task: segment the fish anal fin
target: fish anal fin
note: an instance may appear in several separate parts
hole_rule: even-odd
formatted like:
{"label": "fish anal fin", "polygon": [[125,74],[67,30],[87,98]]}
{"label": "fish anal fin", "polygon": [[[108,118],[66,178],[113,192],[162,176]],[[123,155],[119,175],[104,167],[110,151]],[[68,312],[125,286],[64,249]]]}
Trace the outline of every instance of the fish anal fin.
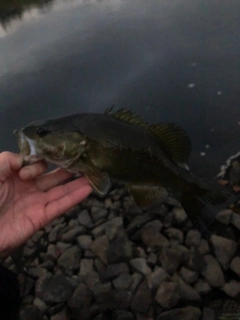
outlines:
{"label": "fish anal fin", "polygon": [[135,201],[138,206],[143,207],[148,206],[155,203],[155,202],[160,201],[166,199],[167,193],[167,191],[163,188],[159,187],[139,186],[131,185],[127,185],[128,189],[130,193],[133,197]]}
{"label": "fish anal fin", "polygon": [[111,184],[110,179],[107,173],[104,173],[99,170],[93,170],[95,171],[87,172],[85,175],[93,189],[97,191],[97,192],[101,194],[105,194],[107,193],[109,189]]}
{"label": "fish anal fin", "polygon": [[171,157],[171,159],[184,168],[184,164],[188,161],[190,155],[191,149],[191,143],[190,139],[188,135],[182,128],[177,125],[173,123],[161,123],[155,124],[149,126],[148,130],[159,142],[159,144],[163,149],[167,155]]}
{"label": "fish anal fin", "polygon": [[129,110],[128,110],[125,108],[120,109],[113,113],[111,113],[111,112],[113,108],[112,106],[111,108],[107,109],[104,114],[108,115],[112,117],[117,120],[131,124],[132,124],[147,128],[148,126],[148,124],[136,114]]}

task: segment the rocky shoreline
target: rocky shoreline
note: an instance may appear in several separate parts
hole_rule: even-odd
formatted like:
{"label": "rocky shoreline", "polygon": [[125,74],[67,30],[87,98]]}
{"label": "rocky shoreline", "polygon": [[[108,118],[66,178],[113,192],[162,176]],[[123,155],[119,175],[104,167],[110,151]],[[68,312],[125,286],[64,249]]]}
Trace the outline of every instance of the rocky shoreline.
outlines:
{"label": "rocky shoreline", "polygon": [[[240,319],[240,305],[234,299],[240,298],[240,215],[230,209],[219,212],[216,218],[215,233],[209,241],[204,240],[197,230],[193,228],[185,213],[176,200],[169,197],[160,206],[144,211],[138,208],[134,203],[131,197],[124,189],[115,187],[107,196],[101,198],[96,195],[92,195],[82,203],[35,234],[26,244],[23,255],[24,272],[17,274],[23,299],[20,314],[20,320],[36,319],[67,320],[71,319],[116,320],[195,320]],[[237,187],[239,180],[230,178],[229,171],[234,159],[220,176],[222,183]],[[16,266],[9,256],[3,264],[11,270],[16,271]]]}

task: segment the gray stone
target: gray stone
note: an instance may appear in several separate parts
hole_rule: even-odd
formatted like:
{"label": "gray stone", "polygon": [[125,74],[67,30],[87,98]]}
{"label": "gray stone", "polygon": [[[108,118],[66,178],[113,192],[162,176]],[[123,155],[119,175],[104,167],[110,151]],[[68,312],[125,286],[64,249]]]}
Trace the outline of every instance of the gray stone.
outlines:
{"label": "gray stone", "polygon": [[143,279],[143,275],[142,274],[135,272],[137,273],[133,273],[132,276],[132,281],[133,281],[129,289],[130,292],[134,293],[136,289],[142,280]]}
{"label": "gray stone", "polygon": [[49,259],[55,261],[60,256],[61,252],[57,246],[53,244],[49,244],[47,249],[46,258],[47,259]]}
{"label": "gray stone", "polygon": [[157,255],[154,253],[150,253],[147,258],[147,264],[150,266],[155,266],[157,262]]}
{"label": "gray stone", "polygon": [[61,239],[64,242],[71,243],[75,240],[76,240],[77,237],[85,233],[86,231],[86,229],[84,227],[80,226],[75,226],[75,227],[71,229],[67,232],[62,234]]}
{"label": "gray stone", "polygon": [[184,236],[182,231],[176,228],[171,228],[173,227],[166,229],[165,232],[164,232],[167,237],[173,239],[178,241],[176,242],[183,243],[183,240]]}
{"label": "gray stone", "polygon": [[68,225],[72,228],[73,228],[79,225],[79,223],[78,219],[71,219],[68,223]]}
{"label": "gray stone", "polygon": [[76,309],[80,310],[85,306],[90,304],[92,300],[92,295],[88,287],[83,283],[79,283],[79,284],[73,293],[72,297],[68,300],[68,306],[72,309]]}
{"label": "gray stone", "polygon": [[180,275],[184,281],[188,284],[190,284],[196,281],[198,277],[198,272],[191,270],[185,267],[182,267],[180,270]]}
{"label": "gray stone", "polygon": [[92,290],[94,295],[95,300],[99,303],[103,303],[108,299],[111,288],[111,284],[110,282],[107,282],[103,283],[98,283],[94,286]]}
{"label": "gray stone", "polygon": [[232,240],[215,235],[212,235],[211,239],[210,240],[214,248],[215,255],[218,260],[222,266],[225,270],[229,268],[230,263],[236,250],[237,246],[236,242],[232,241]]}
{"label": "gray stone", "polygon": [[86,250],[91,248],[92,241],[93,241],[91,236],[89,235],[79,235],[81,236],[77,237],[77,243],[81,249]]}
{"label": "gray stone", "polygon": [[96,206],[92,206],[94,207],[91,207],[91,216],[94,222],[96,222],[103,218],[105,219],[107,217],[108,213],[108,211],[106,209],[97,207]]}
{"label": "gray stone", "polygon": [[91,246],[92,251],[95,255],[101,259],[101,261],[107,264],[107,250],[109,246],[109,241],[107,236],[105,235],[102,236],[94,240]]}
{"label": "gray stone", "polygon": [[181,278],[181,277],[176,274],[175,274],[173,278],[173,279],[177,285],[178,291],[179,294],[182,300],[192,301],[196,301],[200,300],[200,296],[198,292],[192,287],[184,282]]}
{"label": "gray stone", "polygon": [[128,263],[116,263],[118,264],[114,264],[108,265],[104,273],[103,278],[107,280],[110,279],[117,277],[120,274],[125,272],[129,272],[129,268],[127,264]]}
{"label": "gray stone", "polygon": [[204,308],[203,311],[202,316],[202,320],[216,320],[215,312],[210,308]]}
{"label": "gray stone", "polygon": [[48,307],[47,304],[38,297],[36,297],[33,302],[33,306],[34,304],[41,312],[43,314],[45,313]]}
{"label": "gray stone", "polygon": [[231,222],[234,226],[240,230],[240,215],[234,212],[233,211]]}
{"label": "gray stone", "polygon": [[48,270],[39,266],[40,267],[35,267],[31,268],[31,267],[27,269],[28,274],[33,277],[36,278],[40,278],[45,276],[48,272]]}
{"label": "gray stone", "polygon": [[123,218],[121,217],[116,217],[107,222],[105,229],[106,234],[110,240],[114,239],[123,229]]}
{"label": "gray stone", "polygon": [[81,225],[87,228],[89,228],[93,227],[93,223],[91,218],[88,212],[88,210],[84,209],[86,210],[81,211],[79,215],[78,216],[78,220]]}
{"label": "gray stone", "polygon": [[223,210],[217,213],[216,217],[215,217],[217,221],[218,221],[223,224],[227,225],[231,223],[230,222],[232,217],[233,211],[229,209],[224,209],[226,210]]}
{"label": "gray stone", "polygon": [[236,256],[236,258],[235,256],[231,262],[230,266],[231,270],[235,272],[238,276],[240,279],[240,257],[238,256]]}
{"label": "gray stone", "polygon": [[192,230],[188,231],[188,232],[186,236],[185,243],[187,247],[199,247],[201,240],[201,235],[199,231],[195,230]]}
{"label": "gray stone", "polygon": [[55,241],[59,240],[58,236],[62,230],[66,227],[66,223],[62,223],[57,225],[52,228],[48,235],[48,241],[51,242],[57,242]]}
{"label": "gray stone", "polygon": [[95,286],[100,283],[100,279],[98,273],[96,271],[92,271],[88,273],[87,273],[83,279],[84,282],[91,291],[93,291]]}
{"label": "gray stone", "polygon": [[149,228],[143,228],[141,232],[141,238],[143,243],[148,247],[159,249],[164,247],[168,247],[169,246],[169,242],[166,237],[165,237],[159,232],[155,230],[153,230]]}
{"label": "gray stone", "polygon": [[40,230],[35,233],[34,234],[31,238],[32,242],[36,244],[40,242],[45,233],[43,230]]}
{"label": "gray stone", "polygon": [[131,308],[134,312],[145,313],[147,312],[152,301],[151,292],[147,281],[145,279],[138,287],[132,299],[131,306]]}
{"label": "gray stone", "polygon": [[68,249],[62,254],[58,260],[58,264],[62,271],[67,274],[71,275],[72,274],[76,271],[78,271],[80,262],[81,255],[81,251],[79,247],[77,246],[73,246]]}
{"label": "gray stone", "polygon": [[112,315],[112,319],[117,320],[133,320],[135,319],[132,313],[128,311],[122,310],[115,310]]}
{"label": "gray stone", "polygon": [[60,241],[56,243],[57,246],[61,254],[62,254],[73,245],[69,243],[60,242]]}
{"label": "gray stone", "polygon": [[116,309],[120,309],[124,310],[129,308],[131,302],[132,296],[131,292],[129,291],[117,289],[112,289],[109,293],[109,295],[107,301],[106,300],[108,308]]}
{"label": "gray stone", "polygon": [[204,256],[197,251],[189,251],[185,253],[184,254],[184,258],[183,265],[188,268],[194,271],[200,272],[204,267],[205,266],[204,257]]}
{"label": "gray stone", "polygon": [[133,281],[133,280],[132,276],[128,273],[123,273],[121,274],[116,278],[112,281],[113,285],[116,289],[125,289],[125,290],[129,289]]}
{"label": "gray stone", "polygon": [[134,258],[136,259],[131,259],[129,262],[131,267],[133,271],[136,271],[144,275],[146,275],[150,273],[151,273],[151,269],[149,268],[145,259],[143,258]]}
{"label": "gray stone", "polygon": [[108,223],[109,222],[105,222],[103,223],[102,223],[93,229],[92,230],[91,232],[94,237],[97,238],[105,234],[105,230]]}
{"label": "gray stone", "polygon": [[173,210],[174,218],[177,223],[182,224],[187,220],[187,216],[183,208],[181,208],[175,207]]}
{"label": "gray stone", "polygon": [[194,307],[190,306],[186,306],[188,307],[181,308],[177,308],[173,310],[164,312],[162,314],[158,315],[157,320],[199,320],[201,316],[201,312],[199,308]]}
{"label": "gray stone", "polygon": [[147,275],[147,280],[149,284],[149,287],[154,290],[158,288],[161,283],[161,282],[166,281],[164,280],[170,281],[170,278],[171,279],[169,275],[163,268],[159,267],[157,267],[153,272]]}
{"label": "gray stone", "polygon": [[56,314],[52,316],[51,315],[51,320],[69,320],[69,318],[65,307],[64,309],[59,312]]}
{"label": "gray stone", "polygon": [[24,309],[20,310],[19,319],[20,320],[28,320],[32,319],[37,320],[42,320],[42,315],[38,308],[37,307],[33,305],[34,306],[26,306]]}
{"label": "gray stone", "polygon": [[50,281],[52,277],[52,274],[49,272],[44,272],[39,278],[36,282],[35,285],[35,295],[41,299],[42,299],[45,291],[45,289]]}
{"label": "gray stone", "polygon": [[214,257],[210,255],[206,255],[204,258],[204,261],[206,264],[202,271],[202,274],[203,276],[209,284],[213,287],[222,287],[225,283],[224,275],[218,262]]}
{"label": "gray stone", "polygon": [[235,280],[231,280],[223,286],[222,289],[228,296],[232,297],[236,297],[240,292],[240,282]]}
{"label": "gray stone", "polygon": [[169,274],[173,274],[179,267],[183,260],[183,256],[182,252],[174,249],[168,248],[163,248],[160,254],[159,259],[163,267]]}
{"label": "gray stone", "polygon": [[179,294],[177,290],[177,286],[176,283],[163,281],[160,285],[157,291],[155,298],[158,304],[164,308],[171,308],[175,307],[178,303],[180,298]]}
{"label": "gray stone", "polygon": [[71,284],[64,276],[60,275],[54,275],[50,280],[45,288],[42,300],[48,304],[56,303],[55,304],[66,302],[71,296],[72,294],[72,288]]}
{"label": "gray stone", "polygon": [[156,232],[161,232],[161,231],[163,227],[163,223],[159,220],[154,220],[149,222],[148,222],[144,225],[143,230],[144,228],[149,229],[153,230],[152,231],[154,230]]}
{"label": "gray stone", "polygon": [[142,214],[137,216],[133,219],[132,220],[127,227],[127,231],[129,234],[133,234],[134,233],[138,230],[148,222],[152,220],[152,216],[149,214]]}
{"label": "gray stone", "polygon": [[132,256],[132,248],[129,241],[126,236],[122,236],[112,240],[107,249],[107,259],[108,263],[115,263],[128,261]]}
{"label": "gray stone", "polygon": [[83,277],[87,275],[88,273],[93,271],[93,259],[81,259],[80,264],[80,266],[79,275]]}
{"label": "gray stone", "polygon": [[210,250],[208,242],[204,239],[201,239],[201,240],[200,244],[198,248],[198,252],[202,255],[204,255],[208,253],[209,253]]}
{"label": "gray stone", "polygon": [[199,278],[194,287],[200,295],[205,295],[211,291],[211,288],[208,282],[207,282],[203,279]]}

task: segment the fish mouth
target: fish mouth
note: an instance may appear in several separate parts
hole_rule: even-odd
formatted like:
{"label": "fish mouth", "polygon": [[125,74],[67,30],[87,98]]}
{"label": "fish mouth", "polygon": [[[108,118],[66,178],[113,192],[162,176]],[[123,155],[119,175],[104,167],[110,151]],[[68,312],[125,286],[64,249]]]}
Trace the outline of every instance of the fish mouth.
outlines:
{"label": "fish mouth", "polygon": [[20,154],[23,156],[25,165],[26,164],[31,164],[40,160],[44,158],[37,152],[36,142],[33,140],[29,138],[23,133],[23,129],[18,129],[20,130],[15,130],[13,133],[17,135],[18,145],[20,150]]}

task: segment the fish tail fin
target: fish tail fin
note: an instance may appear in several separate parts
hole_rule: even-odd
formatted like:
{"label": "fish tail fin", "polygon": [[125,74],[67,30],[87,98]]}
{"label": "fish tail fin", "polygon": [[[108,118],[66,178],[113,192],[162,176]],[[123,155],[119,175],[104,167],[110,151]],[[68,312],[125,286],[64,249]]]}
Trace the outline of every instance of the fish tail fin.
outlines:
{"label": "fish tail fin", "polygon": [[215,220],[215,218],[218,212],[229,207],[239,198],[239,195],[228,189],[224,187],[220,186],[215,186],[211,188],[207,187],[196,188],[194,191],[184,193],[182,197],[182,205],[186,213],[193,224],[195,226],[199,229],[205,238],[210,238],[211,234],[210,229]]}

